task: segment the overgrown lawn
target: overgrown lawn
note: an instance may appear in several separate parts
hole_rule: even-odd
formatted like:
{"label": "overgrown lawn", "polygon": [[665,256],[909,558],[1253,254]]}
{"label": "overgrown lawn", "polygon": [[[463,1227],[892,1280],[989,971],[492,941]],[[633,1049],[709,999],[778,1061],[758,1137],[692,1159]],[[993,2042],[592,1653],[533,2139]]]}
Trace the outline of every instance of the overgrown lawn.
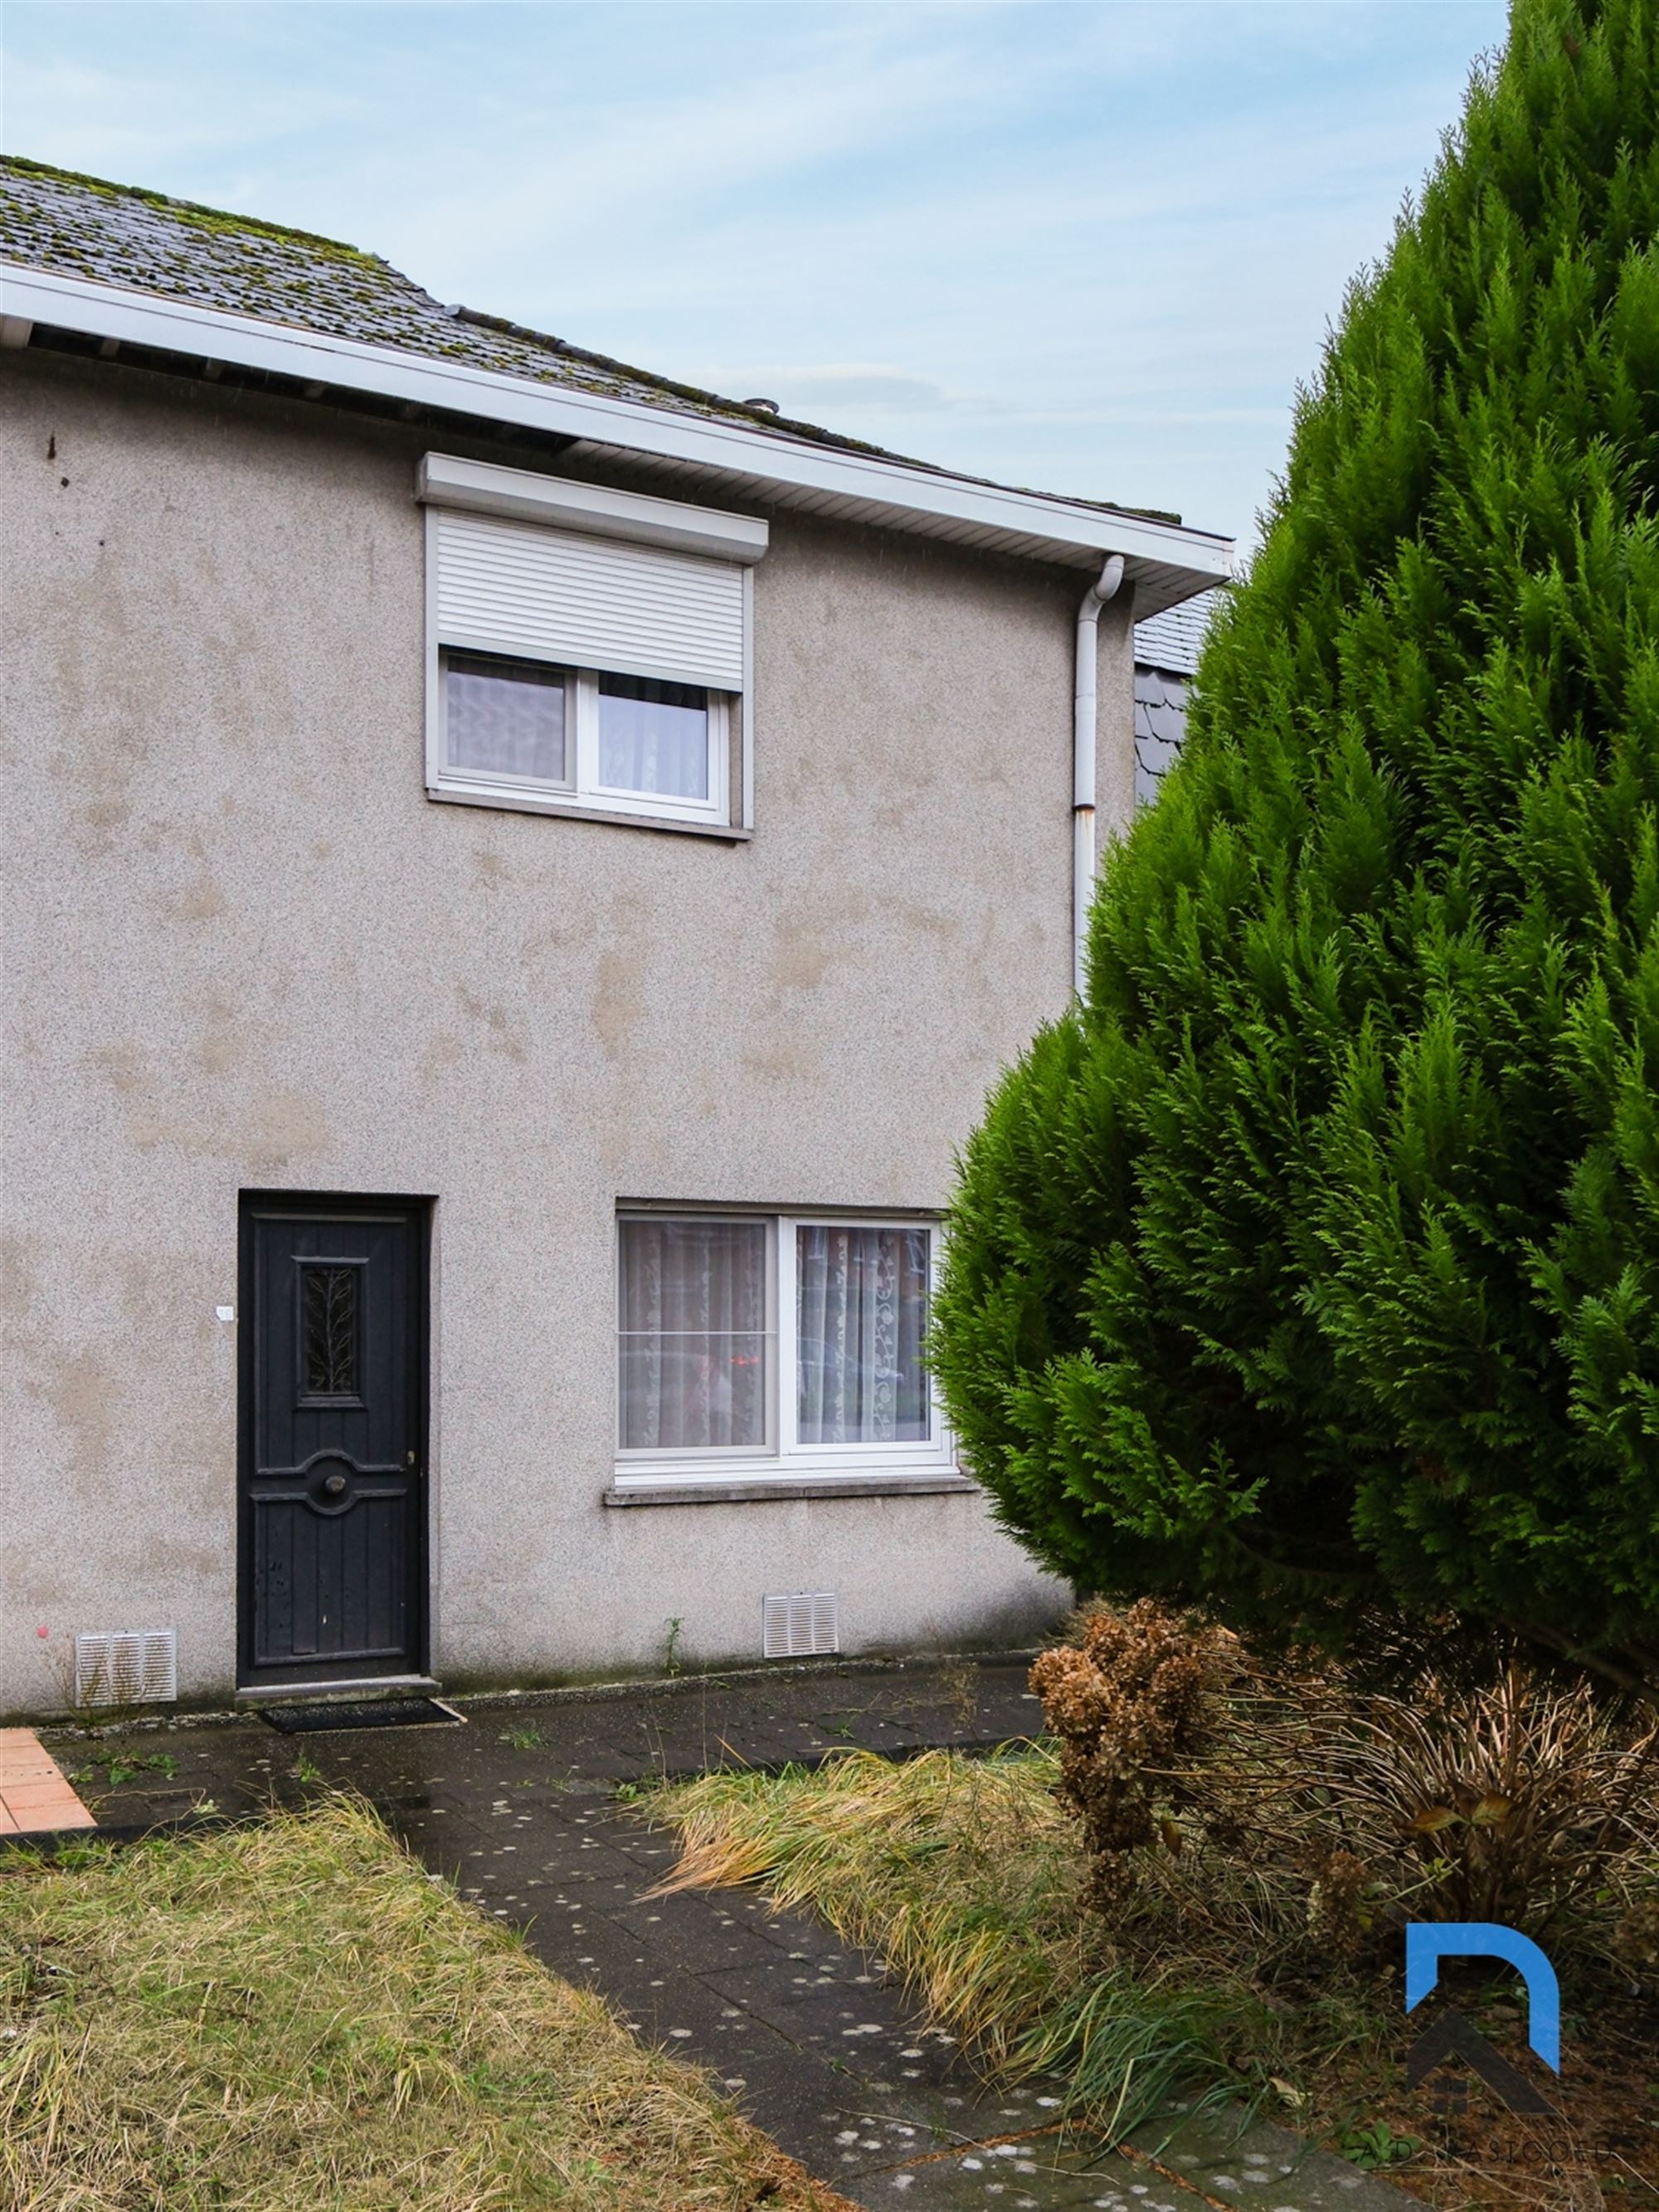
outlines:
{"label": "overgrown lawn", "polygon": [[259,1826],[117,1850],[97,1843],[64,1848],[55,1863],[0,1850],[0,2203],[40,2212],[534,2212],[544,2206],[823,2212],[837,2203],[719,2100],[702,2075],[640,2045],[595,1997],[550,1977],[510,1934],[477,1913],[408,1857],[366,1806],[336,1799]]}

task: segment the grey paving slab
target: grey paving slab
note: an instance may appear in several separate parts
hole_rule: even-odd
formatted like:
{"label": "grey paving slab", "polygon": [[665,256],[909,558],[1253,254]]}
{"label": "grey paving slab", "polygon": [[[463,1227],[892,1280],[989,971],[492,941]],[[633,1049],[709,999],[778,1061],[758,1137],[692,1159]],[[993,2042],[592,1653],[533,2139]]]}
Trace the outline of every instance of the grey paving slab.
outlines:
{"label": "grey paving slab", "polygon": [[1148,2167],[1115,2154],[1099,2155],[1063,2148],[1052,2137],[1039,2136],[989,2144],[967,2145],[921,2156],[909,2163],[876,2168],[838,2182],[837,2186],[860,2205],[902,2212],[1197,2212],[1205,2200]]}
{"label": "grey paving slab", "polygon": [[[645,2039],[709,2067],[722,2080],[740,2079],[747,2089],[767,2080],[787,2063],[788,2053],[780,2050],[776,2036],[740,2008],[725,2002],[693,1976],[672,1974],[659,1978],[660,1988],[636,1980],[624,2003],[600,1971],[595,1968],[591,1985],[601,1990]],[[752,2111],[752,2100],[739,2090],[738,2100]]]}
{"label": "grey paving slab", "polygon": [[565,1884],[604,1883],[626,1893],[630,1900],[640,1899],[662,1870],[658,1865],[618,1849],[605,1839],[574,1833],[551,1822],[530,1823],[525,1830],[514,1825],[514,1836],[528,1834],[532,1840],[528,1853],[538,1875]]}
{"label": "grey paving slab", "polygon": [[761,1966],[707,1977],[712,1988],[769,2024],[799,2048],[816,2050],[864,2079],[880,2078],[891,2084],[907,2077],[921,2078],[921,2069],[899,2063],[899,2052],[913,2047],[921,2030],[915,2015],[872,1976],[854,1977],[844,1970],[810,1972],[811,1963],[784,1961],[781,1969]]}
{"label": "grey paving slab", "polygon": [[1312,2148],[1270,2122],[1251,2121],[1240,2112],[1224,2111],[1201,2114],[1141,2131],[1136,2141],[1199,2189],[1247,2212],[1403,2212],[1418,2200],[1343,2160]]}
{"label": "grey paving slab", "polygon": [[721,1975],[778,1959],[781,1954],[780,1938],[744,1923],[729,1913],[702,1912],[696,1909],[705,1901],[700,1897],[666,1897],[626,1907],[611,1915],[623,1927],[672,1959],[681,1970],[707,1975]]}

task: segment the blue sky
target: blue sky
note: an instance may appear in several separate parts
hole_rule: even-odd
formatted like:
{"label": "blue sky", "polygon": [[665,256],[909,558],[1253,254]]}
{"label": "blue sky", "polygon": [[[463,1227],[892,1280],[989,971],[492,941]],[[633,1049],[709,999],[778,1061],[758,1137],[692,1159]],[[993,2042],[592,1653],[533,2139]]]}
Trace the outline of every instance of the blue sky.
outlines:
{"label": "blue sky", "polygon": [[0,136],[5,149],[324,232],[380,252],[434,292],[735,395],[770,394],[792,410],[904,452],[1011,482],[1163,508],[1246,539],[1285,448],[1291,401],[1355,268],[1385,248],[1395,214],[1458,111],[1471,63],[1503,37],[1502,0],[1020,0],[971,7],[939,0],[470,0],[468,4],[237,0],[6,0]]}

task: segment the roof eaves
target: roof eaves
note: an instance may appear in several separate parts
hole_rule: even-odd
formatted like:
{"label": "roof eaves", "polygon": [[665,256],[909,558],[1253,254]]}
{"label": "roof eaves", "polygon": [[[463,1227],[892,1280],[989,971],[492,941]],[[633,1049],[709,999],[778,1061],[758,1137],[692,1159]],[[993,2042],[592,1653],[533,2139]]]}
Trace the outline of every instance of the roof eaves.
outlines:
{"label": "roof eaves", "polygon": [[1162,605],[1229,573],[1231,540],[1133,512],[1054,495],[1027,493],[823,436],[804,435],[750,410],[666,408],[656,401],[480,365],[477,361],[334,334],[91,278],[14,264],[0,266],[0,315],[112,338],[189,360],[217,359],[287,376],[302,388],[337,386],[578,441],[592,448],[630,451],[738,484],[748,478],[757,493],[860,518],[1077,565],[1115,550],[1144,564]]}

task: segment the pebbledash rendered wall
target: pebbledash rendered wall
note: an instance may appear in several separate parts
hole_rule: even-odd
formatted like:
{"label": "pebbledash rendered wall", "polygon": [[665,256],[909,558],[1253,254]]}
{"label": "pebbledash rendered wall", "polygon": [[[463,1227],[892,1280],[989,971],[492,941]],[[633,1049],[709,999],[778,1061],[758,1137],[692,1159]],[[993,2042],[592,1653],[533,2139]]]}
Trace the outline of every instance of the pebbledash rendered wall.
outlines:
{"label": "pebbledash rendered wall", "polygon": [[[0,1712],[54,1708],[77,1630],[176,1627],[181,1697],[225,1696],[235,1683],[236,1332],[238,1191],[252,1187],[434,1197],[433,1668],[450,1685],[650,1667],[673,1617],[691,1662],[758,1656],[762,1595],[810,1587],[839,1592],[846,1650],[1019,1640],[1051,1623],[1067,1597],[991,1524],[978,1494],[606,1509],[615,1419],[614,1221],[619,1199],[809,1207],[937,1207],[989,1083],[1067,993],[1073,623],[1085,577],[774,513],[755,591],[755,836],[746,844],[428,801],[422,772],[422,517],[412,496],[418,454],[438,440],[109,366],[0,354],[0,725],[4,730],[3,1409],[0,1411]],[[1109,826],[1133,805],[1132,662],[1128,605],[1108,608],[1101,643],[1101,805]]]}

